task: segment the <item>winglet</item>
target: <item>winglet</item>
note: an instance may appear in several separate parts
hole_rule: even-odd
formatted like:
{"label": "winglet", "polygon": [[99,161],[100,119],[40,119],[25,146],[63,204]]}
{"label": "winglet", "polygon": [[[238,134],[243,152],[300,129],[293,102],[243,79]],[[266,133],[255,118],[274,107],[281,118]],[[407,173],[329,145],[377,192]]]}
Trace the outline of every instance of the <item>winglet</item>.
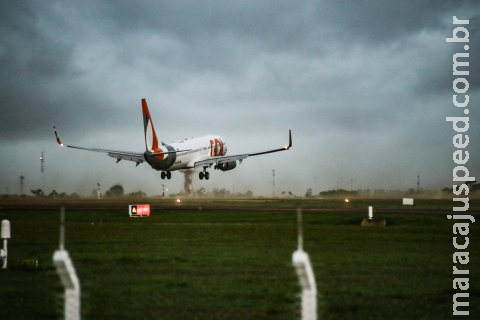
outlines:
{"label": "winglet", "polygon": [[289,150],[292,146],[292,137],[291,128],[289,131],[289,142],[288,146],[285,147],[285,150]]}
{"label": "winglet", "polygon": [[289,150],[292,146],[292,134],[290,129],[289,132],[289,144],[279,149],[270,150],[261,152],[253,153],[247,155],[249,156],[255,156],[267,154],[277,152]]}
{"label": "winglet", "polygon": [[64,145],[61,141],[58,134],[55,126],[53,127],[57,143],[59,145],[63,147]]}

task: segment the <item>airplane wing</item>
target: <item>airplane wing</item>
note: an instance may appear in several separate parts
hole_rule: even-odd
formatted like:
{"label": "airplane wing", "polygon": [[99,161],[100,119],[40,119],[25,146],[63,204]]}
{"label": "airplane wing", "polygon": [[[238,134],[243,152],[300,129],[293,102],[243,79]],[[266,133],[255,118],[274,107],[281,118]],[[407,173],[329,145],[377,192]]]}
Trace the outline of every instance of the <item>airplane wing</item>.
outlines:
{"label": "airplane wing", "polygon": [[145,161],[144,153],[129,152],[112,150],[105,149],[89,148],[63,144],[58,135],[56,128],[54,126],[54,131],[55,135],[58,145],[76,149],[91,151],[105,153],[110,157],[117,159],[117,163],[122,160],[124,160],[136,162],[137,166]]}
{"label": "airplane wing", "polygon": [[[57,131],[55,126],[53,126],[57,144],[62,147],[65,146],[71,148],[90,151],[96,152],[105,153],[110,157],[117,159],[117,163],[123,160],[131,161],[136,162],[136,167],[141,163],[145,162],[145,158],[144,153],[131,152],[125,151],[121,151],[105,149],[91,148],[68,145],[64,144],[60,139]],[[151,155],[164,155],[174,153],[179,153],[191,151],[192,150],[178,150],[174,151],[158,152],[154,152],[148,153]]]}
{"label": "airplane wing", "polygon": [[245,159],[252,156],[256,156],[261,155],[277,152],[289,150],[292,146],[292,137],[291,130],[289,130],[289,141],[288,145],[281,148],[260,152],[243,154],[225,156],[213,157],[198,161],[194,162],[194,167],[206,167],[214,165],[236,161],[242,162]]}

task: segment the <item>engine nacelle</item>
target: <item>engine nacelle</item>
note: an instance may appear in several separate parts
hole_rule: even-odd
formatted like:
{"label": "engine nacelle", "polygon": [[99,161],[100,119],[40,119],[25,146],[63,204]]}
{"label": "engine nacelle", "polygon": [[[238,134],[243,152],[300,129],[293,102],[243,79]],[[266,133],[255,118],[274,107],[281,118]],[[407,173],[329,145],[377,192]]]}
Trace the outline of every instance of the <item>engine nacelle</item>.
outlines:
{"label": "engine nacelle", "polygon": [[222,171],[226,171],[231,170],[235,168],[237,164],[236,165],[236,161],[229,161],[231,162],[226,162],[218,164],[216,167],[216,169],[218,169]]}

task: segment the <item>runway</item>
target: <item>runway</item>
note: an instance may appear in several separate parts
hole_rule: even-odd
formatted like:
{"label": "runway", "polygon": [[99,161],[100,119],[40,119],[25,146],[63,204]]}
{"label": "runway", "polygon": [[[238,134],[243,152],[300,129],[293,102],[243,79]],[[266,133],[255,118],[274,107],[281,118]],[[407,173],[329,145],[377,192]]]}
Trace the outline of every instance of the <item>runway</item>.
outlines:
{"label": "runway", "polygon": [[[451,200],[423,199],[429,203],[420,203],[414,206],[401,206],[398,199],[355,199],[348,206],[340,199],[266,199],[262,198],[256,199],[210,199],[188,198],[174,198],[137,198],[97,199],[57,199],[35,198],[5,198],[0,200],[0,212],[5,211],[49,211],[56,210],[63,206],[72,211],[127,211],[129,204],[138,204],[143,203],[150,204],[152,212],[169,211],[222,211],[245,212],[293,212],[300,208],[305,212],[322,213],[353,214],[367,212],[368,205],[372,205],[376,214],[406,214],[439,215],[460,214],[462,212],[455,212],[447,206],[452,204]],[[480,215],[478,200],[473,200],[467,214]]]}

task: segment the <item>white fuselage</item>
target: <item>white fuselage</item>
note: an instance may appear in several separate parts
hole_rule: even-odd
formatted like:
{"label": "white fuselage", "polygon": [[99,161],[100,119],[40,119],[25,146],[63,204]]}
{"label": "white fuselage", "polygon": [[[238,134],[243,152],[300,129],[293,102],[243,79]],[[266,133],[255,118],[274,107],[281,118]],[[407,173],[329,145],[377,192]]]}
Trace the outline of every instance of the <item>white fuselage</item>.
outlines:
{"label": "white fuselage", "polygon": [[[187,139],[169,144],[164,144],[157,150],[149,150],[145,152],[145,159],[155,170],[170,171],[193,168],[195,163],[213,157],[224,156],[227,152],[227,148],[225,142],[220,136],[214,135],[205,136]],[[169,152],[173,151],[178,151],[174,153],[160,155],[156,155],[153,153]]]}

